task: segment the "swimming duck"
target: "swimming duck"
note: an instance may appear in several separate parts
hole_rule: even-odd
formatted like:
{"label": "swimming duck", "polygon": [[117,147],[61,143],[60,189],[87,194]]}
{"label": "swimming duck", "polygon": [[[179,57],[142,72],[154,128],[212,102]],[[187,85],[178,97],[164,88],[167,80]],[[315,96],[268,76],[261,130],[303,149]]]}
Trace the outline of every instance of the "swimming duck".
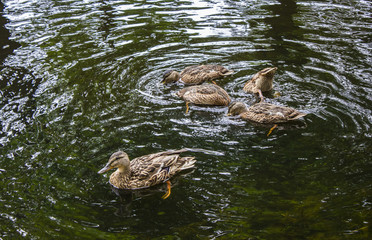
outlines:
{"label": "swimming duck", "polygon": [[191,86],[180,90],[176,94],[186,102],[186,114],[189,109],[189,103],[200,105],[221,106],[228,106],[231,100],[227,92],[222,88],[214,84],[205,84],[201,85]]}
{"label": "swimming duck", "polygon": [[176,71],[172,70],[168,70],[163,74],[163,78],[162,82],[166,84],[169,83],[175,82],[179,80],[188,85],[195,85],[200,84],[206,81],[212,81],[218,78],[230,75],[235,71],[229,70],[222,66],[218,65],[194,65],[186,68],[180,73]]}
{"label": "swimming duck", "polygon": [[169,179],[180,171],[192,168],[196,161],[194,157],[186,156],[188,157],[180,157],[180,154],[189,150],[184,149],[179,150],[171,150],[147,155],[136,158],[130,161],[128,156],[125,152],[121,151],[116,152],[111,155],[105,167],[101,169],[98,173],[101,174],[106,172],[114,168],[118,169],[110,175],[110,183],[117,188],[122,189],[137,189],[150,187],[167,181],[167,193],[161,198],[165,199],[169,196],[171,187]]}
{"label": "swimming duck", "polygon": [[255,74],[252,78],[252,79],[245,83],[243,90],[246,92],[254,93],[258,93],[262,102],[264,98],[262,92],[268,91],[272,90],[273,86],[273,83],[274,75],[277,69],[277,67],[270,67],[262,70]]}
{"label": "swimming duck", "polygon": [[265,124],[274,124],[267,135],[268,137],[272,131],[276,128],[278,123],[283,123],[295,120],[307,115],[306,113],[303,113],[289,107],[280,106],[264,102],[257,103],[253,105],[248,108],[243,102],[234,102],[229,105],[228,111],[228,116],[235,115],[240,115],[241,119],[247,120],[258,123]]}

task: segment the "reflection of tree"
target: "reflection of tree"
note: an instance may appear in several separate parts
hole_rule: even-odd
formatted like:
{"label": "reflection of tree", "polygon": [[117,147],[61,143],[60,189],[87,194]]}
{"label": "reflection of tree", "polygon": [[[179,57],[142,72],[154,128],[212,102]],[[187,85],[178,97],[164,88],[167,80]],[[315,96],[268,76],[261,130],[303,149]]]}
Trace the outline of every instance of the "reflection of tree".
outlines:
{"label": "reflection of tree", "polygon": [[0,91],[1,95],[0,104],[0,108],[2,127],[1,133],[6,127],[8,131],[22,131],[21,126],[32,122],[33,116],[36,109],[36,105],[34,95],[40,83],[40,79],[36,78],[26,69],[22,67],[6,67],[4,66],[0,68]]}
{"label": "reflection of tree", "polygon": [[[264,21],[272,27],[265,33],[266,37],[270,39],[275,39],[271,43],[277,54],[277,61],[282,61],[291,62],[297,64],[303,64],[307,62],[306,58],[305,58],[303,53],[304,51],[308,52],[309,50],[302,44],[298,43],[294,43],[292,40],[302,40],[303,38],[303,34],[300,28],[296,24],[293,19],[293,15],[297,13],[297,6],[295,1],[291,0],[279,0],[280,5],[274,5],[266,7],[271,10],[274,16],[265,18]],[[292,41],[290,43],[285,40],[290,40]]]}
{"label": "reflection of tree", "polygon": [[[180,18],[176,15],[158,14],[159,8],[153,7],[146,7],[147,3],[130,0],[118,5],[106,0],[99,0],[99,11],[98,21],[82,21],[76,26],[72,25],[67,32],[59,32],[53,40],[66,47],[53,51],[48,51],[48,57],[56,64],[55,68],[62,66],[68,66],[70,62],[77,61],[74,65],[63,71],[63,78],[68,80],[68,87],[73,86],[73,98],[69,107],[73,107],[74,103],[81,104],[82,109],[89,111],[94,106],[103,105],[99,108],[104,108],[110,100],[110,96],[122,91],[129,92],[138,81],[139,72],[145,69],[151,69],[145,65],[152,64],[147,59],[158,56],[159,52],[155,51],[147,51],[151,48],[170,42],[189,42],[189,37],[185,31],[181,30],[195,24],[188,18]],[[96,32],[98,28],[100,33],[92,36],[85,33],[89,32]],[[183,5],[183,2],[175,1],[173,5]],[[121,99],[125,94],[118,94]],[[134,8],[127,7],[134,4]],[[70,34],[74,32],[79,32],[79,34]]]}
{"label": "reflection of tree", "polygon": [[[108,1],[102,0],[100,2],[101,4],[99,8],[103,13],[100,17],[101,19],[101,24],[99,28],[99,30],[103,32],[103,36],[104,40],[107,40],[107,38],[110,33],[110,29],[112,28],[113,24],[113,20],[114,16],[113,13],[113,9],[111,5],[106,2]],[[109,46],[114,47],[111,41]]]}
{"label": "reflection of tree", "polygon": [[[269,239],[273,238],[286,239],[338,239],[336,235],[350,234],[351,239],[371,239],[371,204],[372,188],[370,178],[370,173],[366,168],[368,161],[364,152],[349,146],[356,144],[351,141],[338,142],[338,146],[332,149],[328,146],[319,147],[319,142],[307,142],[308,151],[304,155],[308,161],[300,161],[295,157],[291,157],[293,150],[289,144],[274,156],[268,157],[270,151],[263,153],[261,158],[256,152],[256,157],[245,158],[241,156],[239,160],[240,167],[237,171],[233,188],[225,190],[225,196],[229,196],[231,205],[223,210],[218,217],[224,220],[221,225],[228,223],[234,231],[222,239]],[[324,153],[324,157],[318,159],[314,158],[318,152]]]}
{"label": "reflection of tree", "polygon": [[[7,21],[1,14],[0,19],[0,63],[2,63],[7,56],[12,53],[14,49],[18,48],[20,45],[16,42],[10,41],[9,38],[10,35],[8,30],[4,27]],[[3,3],[1,1],[0,3],[0,13],[3,13],[4,7]]]}
{"label": "reflection of tree", "polygon": [[[20,127],[32,121],[32,118],[36,108],[34,98],[33,96],[38,87],[40,80],[35,78],[28,70],[23,67],[11,67],[0,65],[0,109],[2,130],[0,130],[1,135],[6,131],[11,132],[23,130]],[[3,63],[7,56],[12,53],[14,49],[18,48],[21,45],[16,42],[9,40],[10,34],[8,30],[4,27],[7,21],[1,14],[0,19],[0,63]],[[2,2],[0,2],[0,11],[3,12],[4,6]]]}
{"label": "reflection of tree", "polygon": [[272,28],[267,32],[266,36],[271,37],[278,41],[284,40],[282,38],[297,39],[302,38],[302,34],[295,32],[300,28],[293,22],[293,14],[297,13],[297,7],[295,2],[290,0],[278,0],[282,4],[270,7],[273,13],[274,17],[265,18],[265,22],[271,25]]}

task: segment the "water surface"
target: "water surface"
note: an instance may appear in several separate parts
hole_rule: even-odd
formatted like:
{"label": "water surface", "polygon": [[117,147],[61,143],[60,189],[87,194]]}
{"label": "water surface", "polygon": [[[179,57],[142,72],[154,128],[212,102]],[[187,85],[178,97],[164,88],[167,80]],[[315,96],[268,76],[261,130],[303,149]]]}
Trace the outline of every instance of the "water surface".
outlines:
{"label": "water surface", "polygon": [[[0,130],[1,218],[1,238],[12,239],[23,237],[31,239],[248,239],[371,239],[372,177],[371,171],[372,77],[371,13],[372,5],[369,1],[235,1],[231,0],[137,1],[4,1],[3,20],[6,21],[1,53],[0,110],[1,126]],[[265,95],[269,102],[293,107],[309,114],[297,125],[276,130],[267,138],[267,128],[247,123],[236,117],[226,117],[226,107],[209,107],[191,106],[190,114],[185,114],[185,104],[173,94],[183,86],[176,84],[164,86],[160,83],[162,73],[169,68],[179,70],[194,64],[221,64],[236,71],[233,76],[218,80],[218,84],[226,89],[233,99],[253,104],[258,97],[243,92],[242,87],[257,71],[270,66],[278,67],[274,82],[274,91]],[[188,154],[197,157],[196,169],[187,175],[175,179],[171,196],[163,201],[164,186],[128,196],[116,196],[108,183],[108,175],[96,174],[115,150],[122,149],[132,158],[159,151],[184,148],[199,149]],[[281,97],[274,97],[274,92],[279,92]]]}

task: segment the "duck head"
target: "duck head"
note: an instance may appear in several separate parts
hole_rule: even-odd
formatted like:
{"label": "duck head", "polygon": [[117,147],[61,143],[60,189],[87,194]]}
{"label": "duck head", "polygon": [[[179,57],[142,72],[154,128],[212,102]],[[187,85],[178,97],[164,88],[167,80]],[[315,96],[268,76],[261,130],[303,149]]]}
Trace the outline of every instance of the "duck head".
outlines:
{"label": "duck head", "polygon": [[242,102],[233,102],[229,105],[228,110],[228,111],[227,115],[230,116],[238,115],[242,113],[247,111],[247,106]]}
{"label": "duck head", "polygon": [[130,163],[129,157],[128,156],[125,152],[121,151],[120,151],[113,153],[110,157],[106,166],[99,171],[97,172],[100,174],[104,173],[114,168],[118,168],[120,172],[121,171],[124,171],[128,169],[129,169]]}
{"label": "duck head", "polygon": [[168,70],[164,72],[163,77],[162,83],[165,84],[171,83],[175,82],[179,80],[181,76],[180,75],[177,71],[172,70]]}
{"label": "duck head", "polygon": [[272,80],[274,77],[274,75],[276,71],[279,68],[275,67],[269,67],[264,69],[259,72],[258,71],[259,77],[263,77],[263,78]]}

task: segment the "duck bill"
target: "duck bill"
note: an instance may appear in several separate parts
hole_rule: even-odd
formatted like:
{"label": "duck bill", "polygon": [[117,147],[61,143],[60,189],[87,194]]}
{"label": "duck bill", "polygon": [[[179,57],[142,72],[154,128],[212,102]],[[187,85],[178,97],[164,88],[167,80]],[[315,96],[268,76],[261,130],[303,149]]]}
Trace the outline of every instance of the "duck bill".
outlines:
{"label": "duck bill", "polygon": [[271,67],[273,68],[269,68],[264,74],[265,75],[269,73],[273,73],[274,74],[278,68],[276,67]]}
{"label": "duck bill", "polygon": [[234,72],[235,71],[231,70],[227,72],[220,75],[225,76],[232,75]]}
{"label": "duck bill", "polygon": [[98,171],[98,174],[102,174],[112,169],[112,168],[108,163],[105,167]]}

